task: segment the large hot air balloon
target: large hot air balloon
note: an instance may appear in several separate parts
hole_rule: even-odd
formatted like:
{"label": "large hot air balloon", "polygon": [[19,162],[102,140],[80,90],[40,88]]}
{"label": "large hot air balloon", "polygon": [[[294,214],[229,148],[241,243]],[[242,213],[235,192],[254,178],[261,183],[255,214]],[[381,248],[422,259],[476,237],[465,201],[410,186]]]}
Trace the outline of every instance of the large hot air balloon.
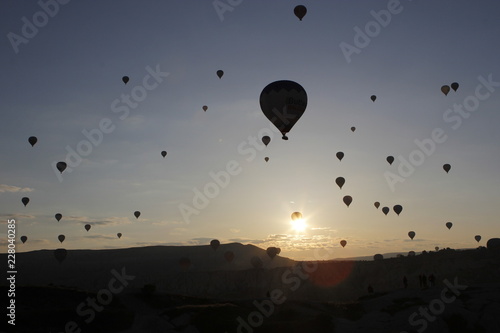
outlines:
{"label": "large hot air balloon", "polygon": [[447,173],[450,171],[451,167],[451,165],[449,164],[445,164],[444,163],[443,168],[446,172]]}
{"label": "large hot air balloon", "polygon": [[28,142],[32,145],[32,147],[36,144],[38,140],[37,137],[33,136],[32,136],[28,138]]}
{"label": "large hot air balloon", "polygon": [[371,98],[372,102],[375,102],[376,98],[377,98],[376,95],[371,95],[370,100]]}
{"label": "large hot air balloon", "polygon": [[477,242],[480,242],[481,238],[481,236],[479,235],[477,235],[474,237]]}
{"label": "large hot air balloon", "polygon": [[344,155],[344,153],[342,152],[338,152],[337,151],[336,156],[339,160],[340,161],[343,159]]}
{"label": "large hot air balloon", "polygon": [[205,104],[202,108],[205,112],[209,109],[208,108]]}
{"label": "large hot air balloon", "polygon": [[345,206],[349,207],[353,200],[351,196],[347,195],[343,197],[343,202],[347,205]]}
{"label": "large hot air balloon", "polygon": [[250,261],[251,261],[252,266],[257,269],[261,268],[263,266],[263,262],[262,261],[259,257],[255,256],[253,257],[252,257]]}
{"label": "large hot air balloon", "polygon": [[271,259],[275,259],[274,258],[278,253],[278,251],[276,247],[268,247],[266,250],[266,252]]}
{"label": "large hot air balloon", "polygon": [[393,208],[394,212],[399,216],[400,213],[402,212],[403,208],[401,205],[395,205]]}
{"label": "large hot air balloon", "polygon": [[21,240],[23,244],[27,241],[27,236],[21,236],[20,239]]}
{"label": "large hot air balloon", "polygon": [[262,141],[265,145],[266,146],[270,143],[271,139],[269,136],[264,136],[263,138],[262,136]]}
{"label": "large hot air balloon", "polygon": [[217,70],[217,72],[216,73],[219,78],[220,80],[224,74],[225,73],[221,70]]}
{"label": "large hot air balloon", "polygon": [[302,214],[299,212],[295,212],[291,214],[291,216],[292,220],[302,219]]}
{"label": "large hot air balloon", "polygon": [[389,213],[390,209],[389,207],[383,207],[382,210],[382,212],[386,215]]}
{"label": "large hot air balloon", "polygon": [[345,247],[347,243],[347,241],[345,240],[341,240],[340,243],[342,247]]}
{"label": "large hot air balloon", "polygon": [[447,85],[443,85],[441,88],[442,93],[446,95],[445,96],[449,93],[450,89],[451,88]]}
{"label": "large hot air balloon", "polygon": [[343,177],[337,177],[335,181],[337,185],[338,185],[341,190],[342,188],[345,183],[345,178]]}
{"label": "large hot air balloon", "polygon": [[122,233],[117,233],[117,237],[120,239],[122,237]]}
{"label": "large hot air balloon", "polygon": [[388,156],[386,159],[389,164],[390,164],[391,166],[394,161],[394,157],[392,156]]}
{"label": "large hot air balloon", "polygon": [[127,84],[129,81],[129,77],[128,76],[124,76],[123,75],[122,80],[124,83],[125,84]]}
{"label": "large hot air balloon", "polygon": [[57,214],[56,212],[55,217],[58,222],[61,220],[62,216],[62,214],[58,213]]}
{"label": "large hot air balloon", "polygon": [[216,239],[213,239],[210,243],[210,245],[214,251],[217,250],[220,245],[220,241]]}
{"label": "large hot air balloon", "polygon": [[260,94],[260,105],[264,114],[278,129],[282,133],[284,141],[288,139],[286,135],[292,128],[303,114],[307,106],[307,94],[303,87],[297,83],[292,81],[283,80],[273,82],[266,86]]}
{"label": "large hot air balloon", "polygon": [[452,222],[448,222],[445,224],[448,229],[450,230],[452,228],[453,224]]}
{"label": "large hot air balloon", "polygon": [[299,5],[294,8],[294,15],[298,17],[301,22],[302,20],[302,18],[306,15],[307,11],[307,9],[306,7],[302,5]]}
{"label": "large hot air balloon", "polygon": [[59,263],[62,263],[65,259],[67,255],[67,250],[62,248],[60,248],[55,250],[54,251],[54,256]]}
{"label": "large hot air balloon", "polygon": [[224,256],[226,260],[226,261],[230,263],[234,258],[234,252],[230,251],[226,251],[224,254]]}
{"label": "large hot air balloon", "polygon": [[356,128],[353,126],[352,128],[351,126],[351,131],[354,132],[355,132]]}
{"label": "large hot air balloon", "polygon": [[58,239],[61,243],[65,240],[65,236],[61,234],[61,235],[58,236]]}
{"label": "large hot air balloon", "polygon": [[161,154],[163,158],[165,158],[167,154],[167,152],[166,151],[162,151]]}
{"label": "large hot air balloon", "polygon": [[379,208],[380,204],[380,202],[375,202],[374,205],[377,209]]}
{"label": "large hot air balloon", "polygon": [[87,232],[91,229],[91,225],[90,224],[86,224],[85,227],[85,228]]}
{"label": "large hot air balloon", "polygon": [[134,214],[134,216],[138,219],[141,214],[141,212],[139,211],[135,211]]}
{"label": "large hot air balloon", "polygon": [[56,168],[60,171],[61,175],[62,173],[67,167],[67,166],[66,162],[59,162],[56,164]]}
{"label": "large hot air balloon", "polygon": [[30,199],[27,197],[23,197],[22,200],[21,200],[25,207],[27,207],[25,206],[29,203]]}
{"label": "large hot air balloon", "polygon": [[410,231],[409,233],[408,231],[408,235],[413,241],[413,239],[415,236],[416,235],[414,231]]}
{"label": "large hot air balloon", "polygon": [[450,85],[452,89],[456,92],[459,87],[459,84],[456,82],[454,82]]}

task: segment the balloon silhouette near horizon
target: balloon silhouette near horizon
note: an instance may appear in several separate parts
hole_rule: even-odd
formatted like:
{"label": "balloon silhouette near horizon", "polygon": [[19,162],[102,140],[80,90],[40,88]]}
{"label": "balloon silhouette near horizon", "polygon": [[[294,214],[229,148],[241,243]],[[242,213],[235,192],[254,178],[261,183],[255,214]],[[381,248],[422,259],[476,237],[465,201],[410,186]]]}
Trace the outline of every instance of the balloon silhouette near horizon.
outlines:
{"label": "balloon silhouette near horizon", "polygon": [[217,72],[216,73],[219,78],[220,80],[224,74],[225,73],[221,70],[217,70]]}
{"label": "balloon silhouette near horizon", "polygon": [[117,233],[117,237],[120,239],[122,237],[122,233]]}
{"label": "balloon silhouette near horizon", "polygon": [[65,259],[67,255],[67,250],[62,248],[60,248],[55,250],[54,251],[54,256],[59,263],[61,264]]}
{"label": "balloon silhouette near horizon", "polygon": [[28,197],[23,197],[21,200],[25,207],[26,207],[30,200]]}
{"label": "balloon silhouette near horizon", "polygon": [[30,143],[32,147],[36,144],[38,140],[37,137],[33,136],[32,136],[28,138],[28,142]]}
{"label": "balloon silhouette near horizon", "polygon": [[450,173],[449,172],[451,169],[451,165],[449,164],[445,164],[444,163],[443,168],[446,172],[446,173]]}
{"label": "balloon silhouette near horizon", "polygon": [[21,236],[20,239],[21,240],[23,244],[27,241],[27,236]]}
{"label": "balloon silhouette near horizon", "polygon": [[416,234],[414,231],[410,231],[409,233],[408,231],[408,235],[411,239],[412,240],[413,240]]}
{"label": "balloon silhouette near horizon", "polygon": [[450,230],[452,228],[453,224],[452,222],[448,222],[445,224],[448,229]]}
{"label": "balloon silhouette near horizon", "polygon": [[294,221],[300,219],[302,219],[302,214],[299,212],[295,212],[291,214],[291,219]]}
{"label": "balloon silhouette near horizon", "polygon": [[58,236],[58,239],[62,244],[65,239],[65,236],[61,234],[61,235]]}
{"label": "balloon silhouette near horizon", "polygon": [[277,248],[275,247],[268,247],[266,250],[266,252],[271,259],[274,259],[277,254],[279,253]]}
{"label": "balloon silhouette near horizon", "polygon": [[344,247],[346,246],[347,242],[346,240],[341,240],[340,243],[341,246]]}
{"label": "balloon silhouette near horizon", "polygon": [[135,210],[134,215],[136,218],[137,219],[140,217],[141,213],[140,211],[136,211]]}
{"label": "balloon silhouette near horizon", "polygon": [[343,177],[337,177],[335,181],[337,185],[338,185],[341,190],[342,188],[345,183],[345,178]]}
{"label": "balloon silhouette near horizon", "polygon": [[481,236],[479,235],[477,235],[473,238],[479,243],[481,240]]}
{"label": "balloon silhouette near horizon", "polygon": [[56,212],[55,217],[58,222],[61,220],[62,216],[62,214],[58,213],[57,214]]}
{"label": "balloon silhouette near horizon", "polygon": [[86,224],[85,226],[85,230],[88,232],[91,228],[91,225],[90,224]]}
{"label": "balloon silhouette near horizon", "polygon": [[212,240],[212,242],[211,240],[210,245],[215,252],[219,247],[220,245],[220,241],[216,239]]}
{"label": "balloon silhouette near horizon", "polygon": [[340,162],[341,160],[342,162],[343,156],[344,158],[344,153],[342,152],[338,152],[337,151],[336,156]]}
{"label": "balloon silhouette near horizon", "polygon": [[125,84],[127,84],[129,81],[129,77],[127,76],[123,76],[122,78],[122,82]]}
{"label": "balloon silhouette near horizon", "polygon": [[351,196],[347,195],[343,197],[343,201],[346,205],[348,207],[350,206],[353,200]]}
{"label": "balloon silhouette near horizon", "polygon": [[271,123],[281,132],[283,140],[288,140],[287,134],[293,127],[306,110],[308,98],[307,99],[307,94],[303,87],[299,84],[295,82],[287,80],[280,80],[268,84],[262,91],[259,99],[261,110]]}
{"label": "balloon silhouette near horizon", "polygon": [[299,18],[300,22],[303,19],[307,12],[307,8],[303,5],[297,5],[294,9],[294,13],[297,18]]}

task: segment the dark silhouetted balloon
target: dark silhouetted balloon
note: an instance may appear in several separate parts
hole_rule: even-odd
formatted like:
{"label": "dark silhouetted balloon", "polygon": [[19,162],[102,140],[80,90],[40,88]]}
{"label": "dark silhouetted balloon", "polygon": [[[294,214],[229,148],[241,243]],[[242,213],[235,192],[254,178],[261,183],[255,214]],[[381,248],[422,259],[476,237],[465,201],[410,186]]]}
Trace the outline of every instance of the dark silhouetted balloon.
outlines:
{"label": "dark silhouetted balloon", "polygon": [[394,212],[399,216],[400,213],[402,212],[403,208],[401,205],[395,205],[393,208]]}
{"label": "dark silhouetted balloon", "polygon": [[452,228],[453,224],[452,222],[448,222],[445,224],[448,229],[450,230]]}
{"label": "dark silhouetted balloon", "polygon": [[340,161],[343,159],[344,155],[344,153],[342,152],[338,152],[337,151],[336,156],[339,160]]}
{"label": "dark silhouetted balloon", "polygon": [[219,78],[220,80],[224,74],[225,73],[221,70],[217,70],[217,72],[216,73]]}
{"label": "dark silhouetted balloon", "polygon": [[408,235],[413,241],[413,239],[415,236],[416,235],[414,231],[410,231],[409,233],[408,231]]}
{"label": "dark silhouetted balloon", "polygon": [[377,261],[383,260],[383,255],[381,254],[375,254],[374,256],[374,260]]}
{"label": "dark silhouetted balloon", "polygon": [[91,229],[91,225],[90,224],[86,224],[85,227],[85,228],[87,232]]}
{"label": "dark silhouetted balloon", "polygon": [[256,269],[262,268],[263,264],[262,260],[259,257],[255,256],[251,258],[251,262],[252,266]]}
{"label": "dark silhouetted balloon", "polygon": [[27,197],[23,197],[22,200],[21,200],[25,207],[27,207],[25,206],[29,203],[30,199]]}
{"label": "dark silhouetted balloon", "polygon": [[124,76],[123,75],[122,80],[124,83],[125,84],[127,84],[129,81],[129,77],[128,76]]}
{"label": "dark silhouetted balloon", "polygon": [[349,207],[353,200],[351,196],[348,195],[343,197],[343,202],[347,205],[345,206]]}
{"label": "dark silhouetted balloon", "polygon": [[165,158],[167,154],[167,152],[166,151],[162,151],[161,154],[163,158]]}
{"label": "dark silhouetted balloon", "polygon": [[32,147],[36,144],[38,140],[37,137],[33,136],[32,136],[28,138],[28,142],[30,143]]}
{"label": "dark silhouetted balloon", "polygon": [[388,156],[386,159],[389,164],[390,164],[391,166],[394,161],[394,157],[392,156]]}
{"label": "dark silhouetted balloon", "polygon": [[292,220],[302,219],[302,214],[299,212],[295,212],[291,214],[291,216]]}
{"label": "dark silhouetted balloon", "polygon": [[209,109],[208,108],[205,104],[202,108],[205,112]]}
{"label": "dark silhouetted balloon", "polygon": [[117,237],[120,238],[122,237],[122,233],[117,233]]}
{"label": "dark silhouetted balloon", "polygon": [[343,177],[337,177],[335,181],[337,185],[338,185],[341,190],[342,188],[345,183],[345,178]]}
{"label": "dark silhouetted balloon", "polygon": [[373,101],[371,102],[376,102],[374,101],[378,98],[374,95],[373,95],[369,98]]}
{"label": "dark silhouetted balloon", "polygon": [[451,167],[451,165],[449,164],[445,164],[444,163],[443,168],[446,172],[447,173],[450,171]]}
{"label": "dark silhouetted balloon", "polygon": [[307,94],[303,87],[296,82],[285,80],[273,82],[266,86],[262,91],[260,95],[260,105],[264,114],[283,135],[282,139],[286,140],[288,139],[286,135],[292,128],[303,114],[307,106]]}
{"label": "dark silhouetted balloon", "polygon": [[413,251],[409,251],[408,253],[408,257],[415,257],[416,253]]}
{"label": "dark silhouetted balloon", "polygon": [[450,92],[450,87],[447,85],[443,85],[441,88],[442,93],[446,95],[445,96]]}
{"label": "dark silhouetted balloon", "polygon": [[264,158],[267,163],[269,161],[269,157],[266,157]]}
{"label": "dark silhouetted balloon", "polygon": [[275,259],[273,258],[277,255],[278,251],[276,247],[268,247],[266,250],[266,252],[271,259]]}
{"label": "dark silhouetted balloon", "polygon": [[300,21],[302,21],[302,18],[306,15],[307,11],[307,9],[306,7],[302,5],[299,5],[294,8],[294,12],[295,16],[299,18]]}
{"label": "dark silhouetted balloon", "polygon": [[451,88],[456,92],[459,87],[459,84],[457,82],[453,82],[451,85]]}
{"label": "dark silhouetted balloon", "polygon": [[58,239],[61,243],[65,240],[65,236],[61,234],[61,235],[58,236]]}
{"label": "dark silhouetted balloon", "polygon": [[479,235],[477,235],[474,237],[477,242],[480,242],[481,238],[481,236]]}
{"label": "dark silhouetted balloon", "polygon": [[58,213],[54,215],[56,216],[55,217],[58,222],[61,220],[62,216],[62,214]]}
{"label": "dark silhouetted balloon", "polygon": [[355,132],[356,128],[355,127],[351,127],[351,131],[354,132]]}
{"label": "dark silhouetted balloon", "polygon": [[23,244],[27,241],[27,236],[21,236],[20,239],[21,240]]}
{"label": "dark silhouetted balloon", "polygon": [[211,241],[210,244],[210,245],[214,251],[217,250],[220,245],[220,241],[216,239],[215,239]]}
{"label": "dark silhouetted balloon", "polygon": [[235,254],[234,256],[234,252],[230,251],[226,251],[224,254],[224,256],[227,262],[229,262],[229,263],[233,261]]}
{"label": "dark silhouetted balloon", "polygon": [[379,208],[380,204],[380,202],[375,202],[374,205],[377,209]]}
{"label": "dark silhouetted balloon", "polygon": [[435,248],[436,253],[438,250],[439,252],[439,247],[437,245]]}
{"label": "dark silhouetted balloon", "polygon": [[55,250],[54,251],[54,256],[59,263],[62,263],[65,259],[67,255],[67,250],[65,249],[60,248]]}
{"label": "dark silhouetted balloon", "polygon": [[382,210],[382,212],[386,215],[389,213],[390,209],[389,207],[383,207]]}
{"label": "dark silhouetted balloon", "polygon": [[487,241],[487,245],[486,245],[488,250],[500,251],[500,238],[492,238]]}
{"label": "dark silhouetted balloon", "polygon": [[141,212],[139,211],[135,211],[134,214],[134,216],[138,219],[141,214]]}
{"label": "dark silhouetted balloon", "polygon": [[340,243],[342,247],[345,247],[347,243],[347,241],[345,240],[341,240]]}
{"label": "dark silhouetted balloon", "polygon": [[265,145],[266,146],[270,143],[271,139],[269,136],[264,136],[263,138],[262,136],[262,141]]}
{"label": "dark silhouetted balloon", "polygon": [[67,167],[67,166],[66,162],[59,162],[56,164],[56,168],[60,171],[61,175],[62,173]]}

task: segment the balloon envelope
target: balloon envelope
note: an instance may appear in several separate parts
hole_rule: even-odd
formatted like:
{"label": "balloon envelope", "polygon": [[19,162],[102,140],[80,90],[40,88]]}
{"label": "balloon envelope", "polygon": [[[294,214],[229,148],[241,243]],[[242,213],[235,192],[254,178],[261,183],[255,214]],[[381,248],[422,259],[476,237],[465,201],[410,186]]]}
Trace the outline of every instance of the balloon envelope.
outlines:
{"label": "balloon envelope", "polygon": [[21,236],[20,239],[21,240],[23,244],[27,241],[27,236]]}
{"label": "balloon envelope", "polygon": [[449,93],[450,89],[451,88],[447,85],[443,85],[441,88],[442,93],[446,95],[445,96]]}
{"label": "balloon envelope", "polygon": [[129,81],[129,77],[128,76],[124,76],[123,75],[122,80],[124,83],[125,84],[127,84]]}
{"label": "balloon envelope", "polygon": [[386,159],[389,164],[390,164],[391,166],[394,161],[394,157],[392,156],[388,156]]}
{"label": "balloon envelope", "polygon": [[141,214],[141,212],[140,211],[136,211],[135,210],[134,215],[138,220],[138,218]]}
{"label": "balloon envelope", "polygon": [[266,146],[270,143],[271,139],[269,136],[264,136],[263,138],[262,136],[262,141],[265,145]]}
{"label": "balloon envelope", "polygon": [[381,254],[375,254],[374,256],[374,260],[379,261],[379,260],[383,260],[383,255]]}
{"label": "balloon envelope", "polygon": [[337,151],[336,156],[339,160],[340,161],[343,159],[344,155],[344,153],[342,152],[338,152]]}
{"label": "balloon envelope", "polygon": [[266,251],[266,252],[271,259],[275,259],[274,258],[278,253],[278,251],[276,247],[268,247]]}
{"label": "balloon envelope", "polygon": [[307,94],[303,87],[296,82],[285,80],[271,82],[263,89],[260,95],[260,105],[264,114],[282,134],[284,140],[289,139],[285,136],[292,128],[303,114],[307,106]]}
{"label": "balloon envelope", "polygon": [[65,236],[64,235],[60,235],[59,234],[58,239],[61,243],[65,240]]}
{"label": "balloon envelope", "polygon": [[340,243],[342,247],[345,247],[347,243],[347,241],[345,240],[341,240]]}
{"label": "balloon envelope", "polygon": [[373,95],[369,98],[373,101],[371,102],[375,102],[376,98],[378,98],[374,95]]}
{"label": "balloon envelope", "polygon": [[265,161],[268,162],[269,161],[269,157],[265,157]]}
{"label": "balloon envelope", "polygon": [[22,199],[22,203],[24,204],[25,207],[29,202],[31,200],[27,197],[23,197]]}
{"label": "balloon envelope", "polygon": [[62,216],[62,214],[58,213],[54,215],[56,216],[55,217],[58,222],[61,220]]}
{"label": "balloon envelope", "polygon": [[208,108],[206,105],[205,105],[201,108],[206,112]]}
{"label": "balloon envelope", "polygon": [[216,239],[215,239],[211,241],[210,244],[210,245],[214,251],[217,250],[220,245],[220,241]]}
{"label": "balloon envelope", "polygon": [[59,263],[63,263],[61,262],[64,261],[67,255],[67,250],[61,248],[59,249],[54,250],[54,256]]}
{"label": "balloon envelope", "polygon": [[450,171],[451,167],[451,165],[449,164],[445,164],[444,163],[443,168],[446,172],[447,173]]}
{"label": "balloon envelope", "polygon": [[399,216],[400,213],[402,212],[403,208],[401,205],[395,205],[393,208],[394,212]]}
{"label": "balloon envelope", "polygon": [[351,196],[348,195],[343,197],[343,201],[346,205],[348,208],[352,202],[352,200],[353,200]]}
{"label": "balloon envelope", "polygon": [[415,236],[416,235],[414,231],[410,231],[408,234],[409,237],[413,240],[413,239]]}
{"label": "balloon envelope", "polygon": [[122,234],[123,233],[117,233],[117,237],[120,238],[121,238]]}
{"label": "balloon envelope", "polygon": [[383,206],[382,211],[386,216],[388,214],[390,210],[389,207],[384,207]]}
{"label": "balloon envelope", "polygon": [[380,202],[375,202],[374,205],[377,209],[379,208],[380,204]]}
{"label": "balloon envelope", "polygon": [[62,173],[67,167],[67,166],[66,162],[59,162],[56,164],[56,168],[60,171],[61,175]]}
{"label": "balloon envelope", "polygon": [[481,236],[479,235],[477,235],[474,237],[477,242],[480,242],[481,238]]}
{"label": "balloon envelope", "polygon": [[435,248],[435,251],[439,251],[439,247],[437,245]]}
{"label": "balloon envelope", "polygon": [[453,224],[452,222],[448,222],[445,224],[448,229],[452,229],[450,228],[454,225]]}
{"label": "balloon envelope", "polygon": [[90,224],[86,224],[85,227],[85,228],[87,232],[91,229],[91,225]]}
{"label": "balloon envelope", "polygon": [[166,157],[167,153],[166,151],[162,151],[161,154],[163,157],[164,159]]}
{"label": "balloon envelope", "polygon": [[28,138],[29,143],[33,146],[32,147],[36,144],[38,140],[37,141],[37,137],[33,136],[32,136]]}
{"label": "balloon envelope", "polygon": [[216,73],[219,78],[220,80],[224,74],[225,73],[221,70],[217,70],[217,72]]}
{"label": "balloon envelope", "polygon": [[456,92],[459,87],[459,84],[457,82],[453,82],[451,85],[451,88]]}
{"label": "balloon envelope", "polygon": [[341,190],[342,188],[345,183],[345,178],[343,177],[337,177],[335,181],[337,185],[338,185]]}
{"label": "balloon envelope", "polygon": [[306,15],[307,11],[307,9],[306,7],[302,5],[299,5],[294,8],[294,14],[298,17],[301,22],[302,20],[302,18]]}
{"label": "balloon envelope", "polygon": [[353,132],[357,129],[355,127],[351,127],[351,131]]}
{"label": "balloon envelope", "polygon": [[299,212],[295,212],[291,214],[291,216],[292,220],[302,219],[302,214]]}

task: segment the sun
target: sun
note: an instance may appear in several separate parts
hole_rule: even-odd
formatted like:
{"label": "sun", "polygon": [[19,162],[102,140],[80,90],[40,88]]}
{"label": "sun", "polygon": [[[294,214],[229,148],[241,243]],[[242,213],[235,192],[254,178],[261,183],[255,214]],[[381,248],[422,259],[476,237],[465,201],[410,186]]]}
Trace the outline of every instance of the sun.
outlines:
{"label": "sun", "polygon": [[305,231],[306,227],[307,229],[307,224],[305,220],[303,219],[296,219],[291,221],[292,228],[294,231],[301,232]]}

